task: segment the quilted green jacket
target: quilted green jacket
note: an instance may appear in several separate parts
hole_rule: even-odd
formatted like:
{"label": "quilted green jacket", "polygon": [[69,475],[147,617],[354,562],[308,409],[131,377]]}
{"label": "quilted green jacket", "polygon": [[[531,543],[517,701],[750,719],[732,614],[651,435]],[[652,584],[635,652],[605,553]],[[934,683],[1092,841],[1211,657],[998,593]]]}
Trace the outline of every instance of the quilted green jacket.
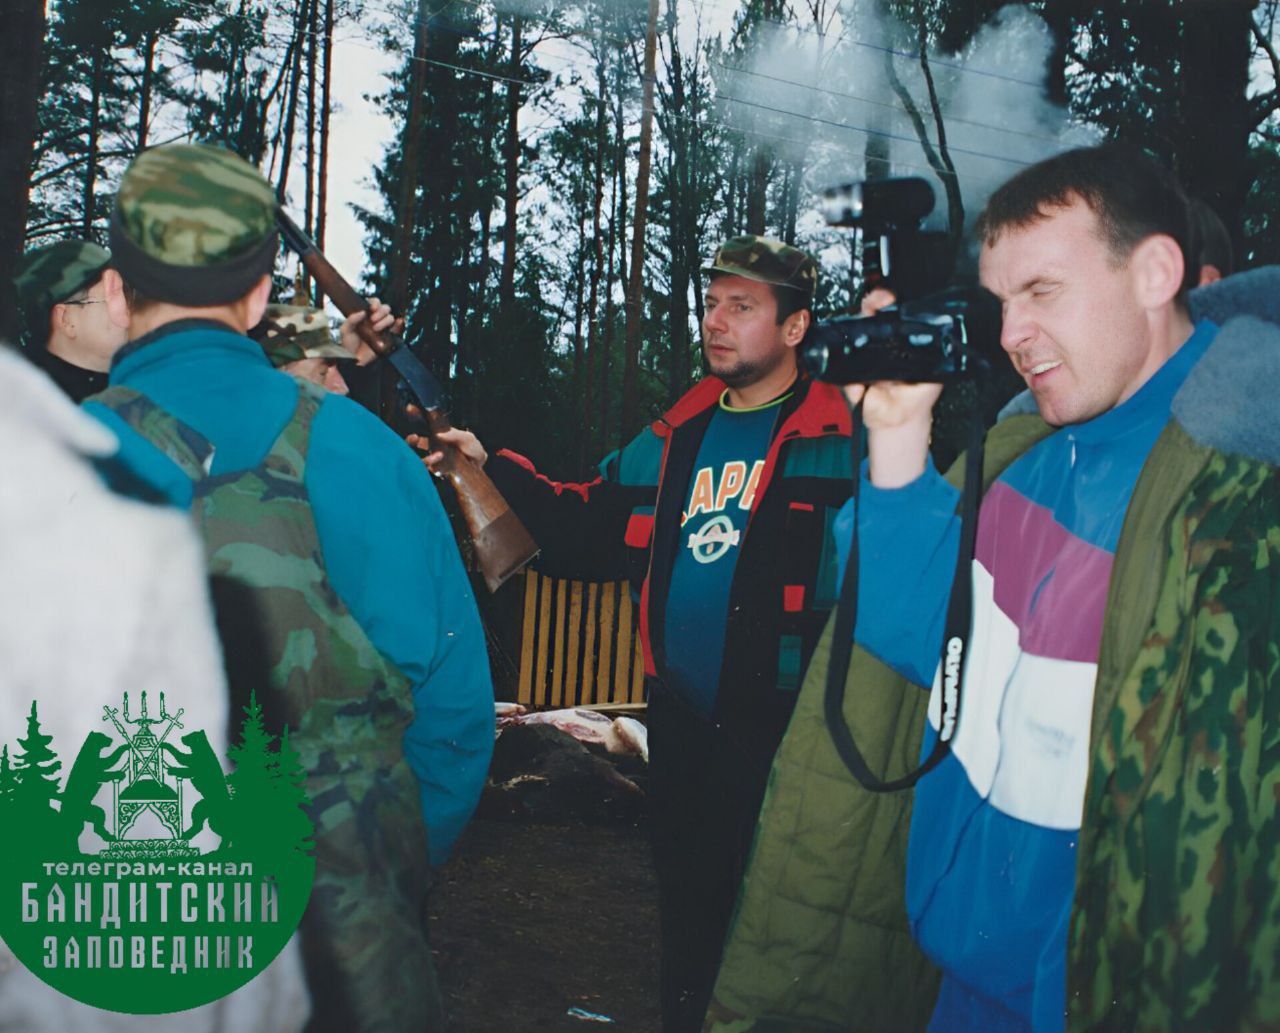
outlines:
{"label": "quilted green jacket", "polygon": [[[1171,418],[1147,460],[1128,508],[1112,572],[1094,698],[1090,754],[1068,954],[1068,1031],[1280,1030],[1280,563],[1280,418],[1273,400],[1280,370],[1280,270],[1266,269],[1193,293],[1192,312],[1223,327],[1176,397]],[[867,793],[848,774],[831,743],[821,707],[831,641],[829,627],[809,668],[792,720],[773,767],[754,848],[705,1028],[713,1033],[924,1030],[933,1009],[939,976],[910,937],[903,897],[912,795]],[[848,677],[844,714],[870,765],[887,776],[905,773],[918,759],[928,696],[857,648]],[[1051,430],[1024,404],[989,435],[985,476],[990,481]]]}

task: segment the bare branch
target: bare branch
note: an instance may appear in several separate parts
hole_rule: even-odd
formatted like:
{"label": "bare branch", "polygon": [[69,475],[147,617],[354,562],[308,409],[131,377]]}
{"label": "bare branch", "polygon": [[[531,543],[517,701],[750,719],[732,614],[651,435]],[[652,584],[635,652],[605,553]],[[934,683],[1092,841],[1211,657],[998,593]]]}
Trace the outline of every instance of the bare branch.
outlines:
{"label": "bare branch", "polygon": [[1250,26],[1257,47],[1265,53],[1269,60],[1273,74],[1273,80],[1276,86],[1280,88],[1280,59],[1272,41],[1261,29],[1255,20],[1251,19]]}

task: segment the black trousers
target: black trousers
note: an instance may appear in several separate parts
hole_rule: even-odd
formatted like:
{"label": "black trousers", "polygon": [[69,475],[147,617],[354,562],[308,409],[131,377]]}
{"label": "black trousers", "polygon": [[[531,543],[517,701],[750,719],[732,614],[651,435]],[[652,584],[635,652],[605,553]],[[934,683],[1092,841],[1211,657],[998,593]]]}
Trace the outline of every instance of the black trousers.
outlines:
{"label": "black trousers", "polygon": [[711,722],[687,708],[663,689],[651,683],[649,698],[649,825],[659,892],[661,940],[660,990],[664,1033],[698,1033],[703,1022],[746,863],[768,772],[768,762],[750,759]]}

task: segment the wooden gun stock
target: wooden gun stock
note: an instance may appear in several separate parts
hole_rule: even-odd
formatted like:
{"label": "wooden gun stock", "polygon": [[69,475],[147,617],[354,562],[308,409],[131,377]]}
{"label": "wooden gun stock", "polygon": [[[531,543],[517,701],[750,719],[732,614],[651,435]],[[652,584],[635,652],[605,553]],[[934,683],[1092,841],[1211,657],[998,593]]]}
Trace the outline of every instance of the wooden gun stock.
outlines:
{"label": "wooden gun stock", "polygon": [[[357,324],[358,335],[380,357],[391,360],[405,373],[418,373],[404,378],[420,407],[433,446],[444,455],[433,471],[448,481],[456,492],[460,508],[472,539],[476,557],[488,588],[493,591],[535,557],[539,548],[489,477],[454,447],[437,436],[453,427],[440,399],[439,386],[424,367],[414,371],[404,370],[404,362],[419,363],[394,335],[374,330],[367,319]],[[345,316],[370,309],[369,302],[348,283],[283,209],[278,209],[278,222],[285,245],[297,254],[318,286]]]}

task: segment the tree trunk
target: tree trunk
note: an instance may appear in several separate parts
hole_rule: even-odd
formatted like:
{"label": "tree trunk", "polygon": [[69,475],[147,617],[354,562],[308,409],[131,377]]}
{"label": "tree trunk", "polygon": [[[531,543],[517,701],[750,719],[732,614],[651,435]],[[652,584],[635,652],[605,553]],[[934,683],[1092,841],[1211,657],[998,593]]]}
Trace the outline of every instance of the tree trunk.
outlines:
{"label": "tree trunk", "polygon": [[583,333],[585,278],[587,262],[586,218],[580,213],[577,221],[578,239],[575,255],[575,274],[573,352],[573,380],[575,392],[581,397],[583,391],[584,361],[584,343]]}
{"label": "tree trunk", "polygon": [[[666,31],[670,59],[666,108],[671,116],[663,127],[667,139],[666,170],[670,210],[667,228],[670,247],[670,278],[667,309],[669,343],[666,380],[668,405],[673,404],[685,391],[688,379],[689,341],[689,291],[697,238],[697,208],[701,184],[696,155],[696,135],[699,131],[695,99],[685,87],[685,63],[681,53],[677,31],[677,0],[668,0]],[[696,69],[691,83],[696,88]]]}
{"label": "tree trunk", "polygon": [[[232,43],[227,64],[227,72],[219,119],[219,134],[223,140],[231,141],[234,135],[233,128],[233,113],[236,108],[237,89],[244,81],[244,58],[241,37],[242,28],[246,18],[246,0],[241,0],[235,18],[237,24],[231,34]],[[303,28],[299,23],[295,30],[300,34]]]}
{"label": "tree trunk", "polygon": [[627,297],[623,391],[620,436],[624,441],[636,425],[638,405],[636,380],[644,308],[643,304],[644,254],[648,210],[652,139],[658,0],[649,0],[648,22],[645,47],[642,113],[632,237],[631,269]]}
{"label": "tree trunk", "polygon": [[158,37],[158,32],[153,29],[147,32],[144,43],[142,79],[139,90],[139,113],[136,138],[136,151],[141,152],[146,146],[148,137],[154,73],[154,60]]}
{"label": "tree trunk", "polygon": [[504,201],[505,224],[503,234],[503,260],[499,288],[499,310],[508,311],[513,304],[517,238],[517,216],[520,148],[519,137],[519,112],[522,101],[520,80],[522,76],[522,38],[523,18],[518,14],[512,18],[512,41],[507,100],[507,124],[504,151],[505,182]]}
{"label": "tree trunk", "polygon": [[282,160],[277,186],[277,199],[280,204],[285,204],[287,200],[286,193],[292,154],[292,147],[295,125],[301,74],[302,43],[309,18],[309,14],[313,0],[298,0],[299,4],[296,23],[296,36],[299,42],[293,51],[293,63],[291,68],[286,103],[286,115],[281,148]]}
{"label": "tree trunk", "polygon": [[387,301],[397,313],[406,313],[408,304],[408,282],[415,203],[420,170],[424,115],[423,111],[426,80],[426,57],[429,34],[430,0],[419,0],[416,18],[414,44],[409,78],[407,110],[402,142],[399,194],[395,212],[395,229],[391,251]]}
{"label": "tree trunk", "polygon": [[601,339],[599,389],[600,401],[597,424],[602,451],[608,451],[611,395],[611,361],[617,334],[615,282],[620,278],[625,291],[627,282],[625,248],[626,188],[627,158],[623,104],[620,93],[616,100],[615,117],[614,163],[611,175],[611,196],[609,220],[609,241],[605,266],[606,270],[604,329]]}
{"label": "tree trunk", "polygon": [[600,344],[599,289],[604,264],[601,216],[604,192],[605,130],[605,69],[603,56],[598,54],[597,58],[596,145],[592,222],[593,240],[593,262],[587,304],[588,325],[587,348],[585,358],[585,387],[581,398],[579,468],[585,471],[588,455],[592,447],[591,435],[592,398],[594,386],[594,369]]}
{"label": "tree trunk", "polygon": [[[328,194],[327,185],[328,174],[329,134],[331,107],[332,56],[334,24],[334,0],[325,0],[323,67],[323,80],[320,119],[318,190],[315,238],[318,248],[323,251],[325,242]],[[315,289],[315,303],[319,308],[324,306],[324,296],[318,285]]]}
{"label": "tree trunk", "polygon": [[[420,156],[423,132],[423,108],[426,77],[426,54],[429,35],[429,0],[419,0],[416,15],[414,44],[409,75],[407,104],[401,158],[399,193],[395,214],[395,228],[390,259],[387,302],[394,311],[408,319],[408,281],[415,216],[415,203],[421,163]],[[390,364],[384,364],[381,385],[380,409],[383,420],[392,424],[397,417],[395,410],[398,401],[396,389],[397,376]]]}
{"label": "tree trunk", "polygon": [[1174,166],[1189,194],[1206,202],[1219,214],[1230,232],[1236,255],[1243,255],[1243,207],[1250,187],[1249,138],[1254,122],[1247,96],[1252,45],[1250,25],[1252,2],[1238,2],[1184,6],[1179,108],[1180,138],[1175,142]]}
{"label": "tree trunk", "polygon": [[1075,0],[1060,0],[1056,3],[1046,4],[1041,14],[1052,35],[1053,45],[1048,61],[1045,86],[1047,99],[1053,104],[1066,109],[1069,102],[1067,91],[1066,74],[1074,25],[1073,19]]}
{"label": "tree trunk", "polygon": [[963,237],[965,214],[958,176],[949,152],[945,123],[927,54],[927,30],[925,21],[922,16],[919,21],[919,60],[926,86],[938,141],[938,162],[934,166],[943,184],[948,206],[948,231],[952,261],[958,253]]}
{"label": "tree trunk", "polygon": [[[433,99],[433,117],[426,129],[425,151],[433,157],[423,172],[424,197],[435,199],[424,221],[428,227],[423,256],[427,279],[424,285],[425,297],[418,299],[418,305],[426,308],[427,345],[432,365],[442,378],[448,377],[454,358],[454,310],[457,286],[456,270],[463,259],[460,255],[454,231],[457,184],[461,181],[456,156],[459,152],[459,104],[452,101],[459,89],[457,75],[452,68],[435,67],[429,75],[428,89]],[[461,35],[442,31],[433,42],[432,53],[445,64],[458,64]],[[459,212],[455,221],[463,221],[463,213]]]}
{"label": "tree trunk", "polygon": [[741,154],[742,150],[741,139],[734,141],[728,170],[724,180],[725,209],[724,236],[732,236],[736,234],[738,225],[737,186],[740,176]]}
{"label": "tree trunk", "polygon": [[755,149],[747,186],[745,209],[745,233],[759,235],[764,235],[766,231],[766,212],[767,190],[771,161],[767,145],[759,144]]}
{"label": "tree trunk", "polygon": [[948,229],[951,257],[954,260],[963,231],[964,214],[957,176],[947,147],[945,129],[924,46],[924,28],[921,22],[919,58],[928,90],[931,109],[940,143],[936,149],[930,139],[920,108],[897,74],[892,51],[886,50],[884,56],[886,77],[911,122],[922,150],[930,166],[943,184],[948,202]]}
{"label": "tree trunk", "polygon": [[[304,223],[307,233],[315,238],[315,193],[317,113],[316,108],[316,79],[319,62],[319,6],[317,0],[311,0],[307,22],[308,33],[306,112]],[[311,279],[304,266],[302,277],[302,287],[309,304],[311,296]]]}
{"label": "tree trunk", "polygon": [[11,341],[18,339],[17,303],[12,281],[18,259],[22,253],[28,204],[30,171],[33,157],[45,21],[45,0],[11,0],[6,18],[6,29],[0,42],[0,141],[0,196],[7,200],[0,208],[0,338]]}
{"label": "tree trunk", "polygon": [[92,239],[92,229],[95,211],[95,193],[99,145],[102,84],[106,45],[94,42],[93,49],[90,90],[89,123],[87,134],[86,162],[82,201],[82,223],[81,236],[86,240]]}

